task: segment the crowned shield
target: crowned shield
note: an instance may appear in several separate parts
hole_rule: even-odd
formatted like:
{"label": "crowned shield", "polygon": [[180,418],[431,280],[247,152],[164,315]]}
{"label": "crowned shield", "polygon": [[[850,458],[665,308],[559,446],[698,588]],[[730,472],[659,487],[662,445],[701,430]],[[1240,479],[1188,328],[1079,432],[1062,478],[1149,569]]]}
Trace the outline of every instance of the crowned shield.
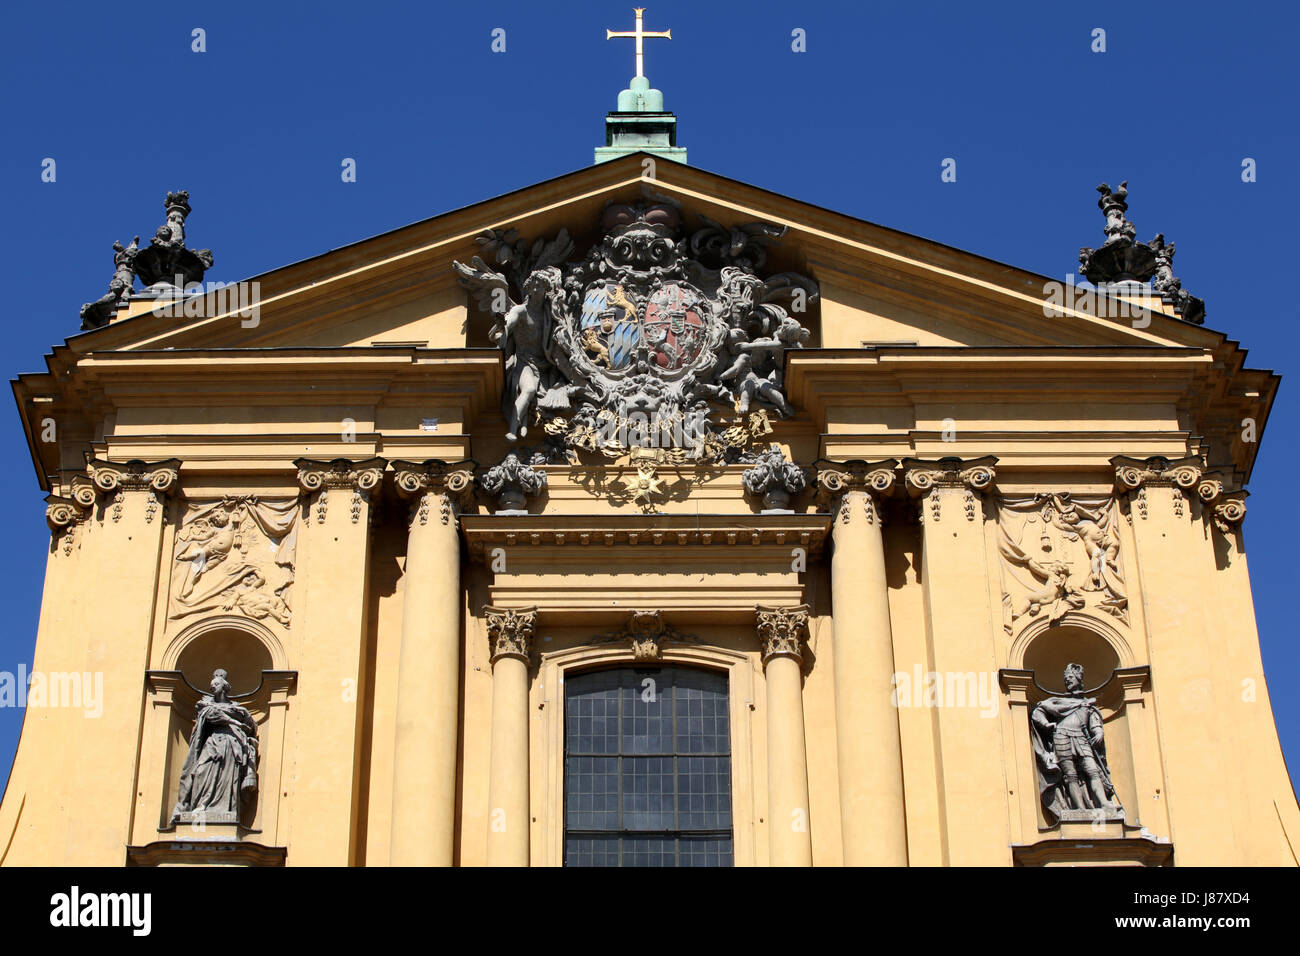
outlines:
{"label": "crowned shield", "polygon": [[620,284],[606,283],[589,288],[584,299],[583,310],[579,325],[579,343],[583,351],[594,364],[612,370],[623,369],[628,363],[641,335],[637,306]]}
{"label": "crowned shield", "polygon": [[691,366],[699,356],[706,343],[706,328],[703,313],[707,310],[702,294],[690,287],[670,281],[651,293],[645,309],[644,326],[646,342],[651,351],[652,360],[664,373],[672,373]]}

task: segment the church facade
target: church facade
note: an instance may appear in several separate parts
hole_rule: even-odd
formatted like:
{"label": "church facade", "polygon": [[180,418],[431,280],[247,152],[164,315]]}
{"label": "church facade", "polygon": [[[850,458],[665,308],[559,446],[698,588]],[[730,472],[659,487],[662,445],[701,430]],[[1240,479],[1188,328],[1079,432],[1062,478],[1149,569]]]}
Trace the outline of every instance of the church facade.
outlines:
{"label": "church facade", "polygon": [[1264,682],[1243,539],[1246,486],[1279,378],[1247,367],[1239,344],[1202,325],[1204,308],[1171,274],[1172,245],[1137,242],[1123,190],[1102,189],[1106,241],[1080,258],[1089,287],[1067,285],[686,166],[636,138],[676,149],[661,111],[633,85],[595,166],[270,272],[231,289],[201,286],[213,254],[185,246],[186,193],[167,195],[167,220],[146,248],[116,246],[114,286],[82,311],[86,328],[13,383],[51,530],[34,673],[103,678],[102,713],[29,705],[0,817],[5,864],[481,865],[1295,865],[1300,821]]}

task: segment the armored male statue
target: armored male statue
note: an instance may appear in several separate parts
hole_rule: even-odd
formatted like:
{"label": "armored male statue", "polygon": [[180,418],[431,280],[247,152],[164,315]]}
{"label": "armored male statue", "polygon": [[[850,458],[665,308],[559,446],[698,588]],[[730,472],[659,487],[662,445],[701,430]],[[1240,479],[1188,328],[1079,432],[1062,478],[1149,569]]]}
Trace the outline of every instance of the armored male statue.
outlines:
{"label": "armored male statue", "polygon": [[1099,811],[1108,815],[1122,813],[1111,779],[1105,753],[1103,721],[1094,699],[1084,696],[1083,667],[1071,662],[1064,671],[1066,696],[1049,697],[1035,707],[1031,716],[1032,737],[1038,768],[1040,796],[1048,820],[1054,825],[1065,811]]}

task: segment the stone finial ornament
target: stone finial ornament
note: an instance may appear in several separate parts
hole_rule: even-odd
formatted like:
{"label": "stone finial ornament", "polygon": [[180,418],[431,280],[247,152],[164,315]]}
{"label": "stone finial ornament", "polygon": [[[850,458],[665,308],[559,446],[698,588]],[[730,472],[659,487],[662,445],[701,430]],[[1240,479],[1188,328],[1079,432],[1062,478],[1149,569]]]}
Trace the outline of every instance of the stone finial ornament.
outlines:
{"label": "stone finial ornament", "polygon": [[247,709],[229,698],[230,685],[226,670],[218,668],[214,671],[210,686],[211,693],[203,696],[196,708],[194,726],[189,737],[189,749],[181,771],[178,798],[171,819],[172,823],[210,824],[215,823],[239,823],[245,810],[255,803],[258,789],[258,733],[256,721]]}
{"label": "stone finial ornament", "polygon": [[746,491],[753,495],[762,495],[763,513],[782,513],[788,511],[791,496],[802,492],[807,485],[808,478],[805,470],[788,459],[780,447],[774,445],[768,451],[758,455],[756,464],[742,474],[742,482]]}
{"label": "stone finial ornament", "polygon": [[479,487],[486,493],[497,497],[497,513],[527,511],[527,499],[540,494],[548,485],[546,472],[522,461],[517,451],[511,450],[501,462],[486,469],[478,478]]}
{"label": "stone finial ornament", "polygon": [[166,290],[180,290],[194,283],[202,283],[206,270],[213,266],[213,257],[210,249],[193,250],[185,247],[185,222],[191,211],[188,191],[167,192],[164,203],[166,218],[155,234],[149,247],[139,252],[135,259],[135,272],[146,286]]}
{"label": "stone finial ornament", "polygon": [[1085,696],[1082,665],[1070,663],[1064,671],[1065,696],[1050,696],[1034,707],[1030,718],[1042,808],[1050,824],[1063,820],[1123,816],[1123,810],[1117,798],[1106,758],[1103,719],[1094,699]]}
{"label": "stone finial ornament", "polygon": [[1203,324],[1205,315],[1204,302],[1181,288],[1181,283],[1172,272],[1174,245],[1165,243],[1163,234],[1158,234],[1149,244],[1136,241],[1136,227],[1127,218],[1127,182],[1122,182],[1117,190],[1112,190],[1105,182],[1096,187],[1101,196],[1098,203],[1106,219],[1104,229],[1107,239],[1100,248],[1082,247],[1079,254],[1079,271],[1088,281],[1100,287],[1122,282],[1151,283],[1151,287],[1183,320],[1193,324]]}
{"label": "stone finial ornament", "polygon": [[106,325],[119,308],[129,302],[134,290],[135,262],[138,252],[139,236],[135,236],[129,246],[125,247],[118,240],[113,243],[115,271],[106,294],[92,303],[83,304],[80,311],[82,331],[100,328]]}

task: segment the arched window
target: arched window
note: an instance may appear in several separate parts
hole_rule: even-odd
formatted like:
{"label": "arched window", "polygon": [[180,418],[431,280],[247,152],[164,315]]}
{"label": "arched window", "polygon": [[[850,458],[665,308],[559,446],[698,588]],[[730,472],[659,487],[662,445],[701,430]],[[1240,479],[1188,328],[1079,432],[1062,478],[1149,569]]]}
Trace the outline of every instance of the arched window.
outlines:
{"label": "arched window", "polygon": [[565,746],[565,822],[564,863],[568,866],[730,866],[733,862],[728,678],[724,673],[688,667],[665,666],[588,671],[566,677]]}

